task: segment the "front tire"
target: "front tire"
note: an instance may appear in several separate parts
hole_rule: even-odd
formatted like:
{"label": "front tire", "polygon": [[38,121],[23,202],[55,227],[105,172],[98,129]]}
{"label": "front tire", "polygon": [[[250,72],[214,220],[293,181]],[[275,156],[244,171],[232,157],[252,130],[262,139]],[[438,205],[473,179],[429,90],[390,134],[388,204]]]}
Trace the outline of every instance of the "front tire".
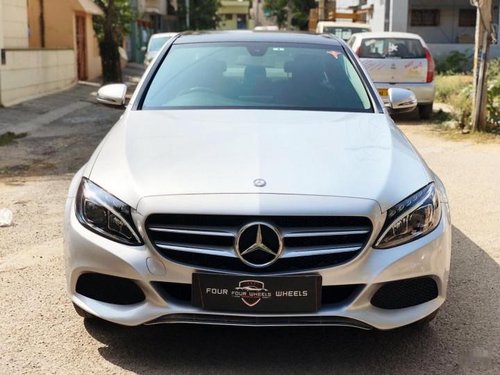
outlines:
{"label": "front tire", "polygon": [[419,115],[420,119],[428,119],[431,117],[433,110],[433,103],[429,103],[431,104],[424,104],[418,105],[418,107]]}

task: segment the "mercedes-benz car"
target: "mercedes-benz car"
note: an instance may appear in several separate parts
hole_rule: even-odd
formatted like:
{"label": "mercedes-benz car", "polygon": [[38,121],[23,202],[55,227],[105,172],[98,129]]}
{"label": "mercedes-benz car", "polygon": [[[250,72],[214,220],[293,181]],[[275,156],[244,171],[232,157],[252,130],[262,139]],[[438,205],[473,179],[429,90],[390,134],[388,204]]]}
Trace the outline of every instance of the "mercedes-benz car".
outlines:
{"label": "mercedes-benz car", "polygon": [[87,318],[95,317],[124,325],[183,323],[262,326],[307,325],[336,325],[385,330],[431,320],[445,300],[450,265],[451,235],[448,201],[443,185],[391,119],[389,113],[411,111],[416,107],[415,95],[406,89],[390,88],[385,106],[356,56],[342,40],[330,35],[246,31],[179,34],[173,37],[145,73],[129,104],[125,103],[126,86],[119,84],[101,87],[97,96],[100,103],[126,108],[122,116],[71,182],[65,213],[65,257],[68,293],[78,313]]}

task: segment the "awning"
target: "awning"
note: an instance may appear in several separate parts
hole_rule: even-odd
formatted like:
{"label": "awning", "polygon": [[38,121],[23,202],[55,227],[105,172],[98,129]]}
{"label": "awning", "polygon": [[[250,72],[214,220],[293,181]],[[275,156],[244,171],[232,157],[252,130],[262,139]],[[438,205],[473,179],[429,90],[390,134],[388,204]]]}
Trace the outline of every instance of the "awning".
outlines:
{"label": "awning", "polygon": [[95,4],[92,0],[73,0],[74,8],[75,10],[84,12],[88,14],[97,15],[101,15],[103,17],[104,13],[100,7]]}

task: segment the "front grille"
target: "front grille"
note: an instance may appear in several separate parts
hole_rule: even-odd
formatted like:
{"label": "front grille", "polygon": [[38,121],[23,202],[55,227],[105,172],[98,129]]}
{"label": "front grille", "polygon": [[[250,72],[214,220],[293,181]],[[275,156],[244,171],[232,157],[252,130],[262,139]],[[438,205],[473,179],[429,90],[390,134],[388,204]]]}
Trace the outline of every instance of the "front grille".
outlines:
{"label": "front grille", "polygon": [[[201,269],[255,273],[265,273],[308,270],[332,267],[346,262],[358,256],[369,239],[372,229],[371,221],[365,217],[298,216],[254,216],[220,215],[162,214],[155,214],[148,217],[146,221],[147,234],[158,252],[169,260],[196,268]],[[236,255],[234,249],[235,239],[239,230],[246,225],[253,222],[263,222],[273,226],[281,233],[284,243],[284,250],[279,260],[270,266],[260,269],[245,265]]]}
{"label": "front grille", "polygon": [[381,286],[371,299],[372,305],[384,309],[399,309],[418,305],[432,300],[438,296],[438,289],[436,281],[430,277],[419,277],[410,279],[389,282]]}

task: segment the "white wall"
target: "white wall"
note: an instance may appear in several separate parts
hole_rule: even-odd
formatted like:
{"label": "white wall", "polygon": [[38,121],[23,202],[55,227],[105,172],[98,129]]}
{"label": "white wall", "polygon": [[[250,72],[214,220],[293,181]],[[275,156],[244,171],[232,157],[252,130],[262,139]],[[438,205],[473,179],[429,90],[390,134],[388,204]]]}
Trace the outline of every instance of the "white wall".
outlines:
{"label": "white wall", "polygon": [[393,0],[390,2],[389,23],[389,31],[406,32],[408,27],[409,19],[409,7],[408,0]]}
{"label": "white wall", "polygon": [[[435,60],[440,60],[446,57],[450,52],[457,51],[464,53],[468,55],[472,55],[474,48],[474,44],[438,44],[432,43],[427,45],[428,46]],[[500,45],[492,45],[489,54],[489,58],[500,58]]]}
{"label": "white wall", "polygon": [[[386,17],[386,7],[389,1],[387,0],[368,0],[367,3],[368,6],[373,5],[373,11],[370,18],[369,18],[368,22],[372,31],[385,31]],[[396,0],[390,0],[393,1],[398,1]]]}
{"label": "white wall", "polygon": [[1,100],[0,105],[7,106],[13,105],[23,101],[41,96],[71,87],[76,81],[76,59],[75,52],[69,49],[59,50],[6,50],[6,64],[0,66],[0,84]]}

